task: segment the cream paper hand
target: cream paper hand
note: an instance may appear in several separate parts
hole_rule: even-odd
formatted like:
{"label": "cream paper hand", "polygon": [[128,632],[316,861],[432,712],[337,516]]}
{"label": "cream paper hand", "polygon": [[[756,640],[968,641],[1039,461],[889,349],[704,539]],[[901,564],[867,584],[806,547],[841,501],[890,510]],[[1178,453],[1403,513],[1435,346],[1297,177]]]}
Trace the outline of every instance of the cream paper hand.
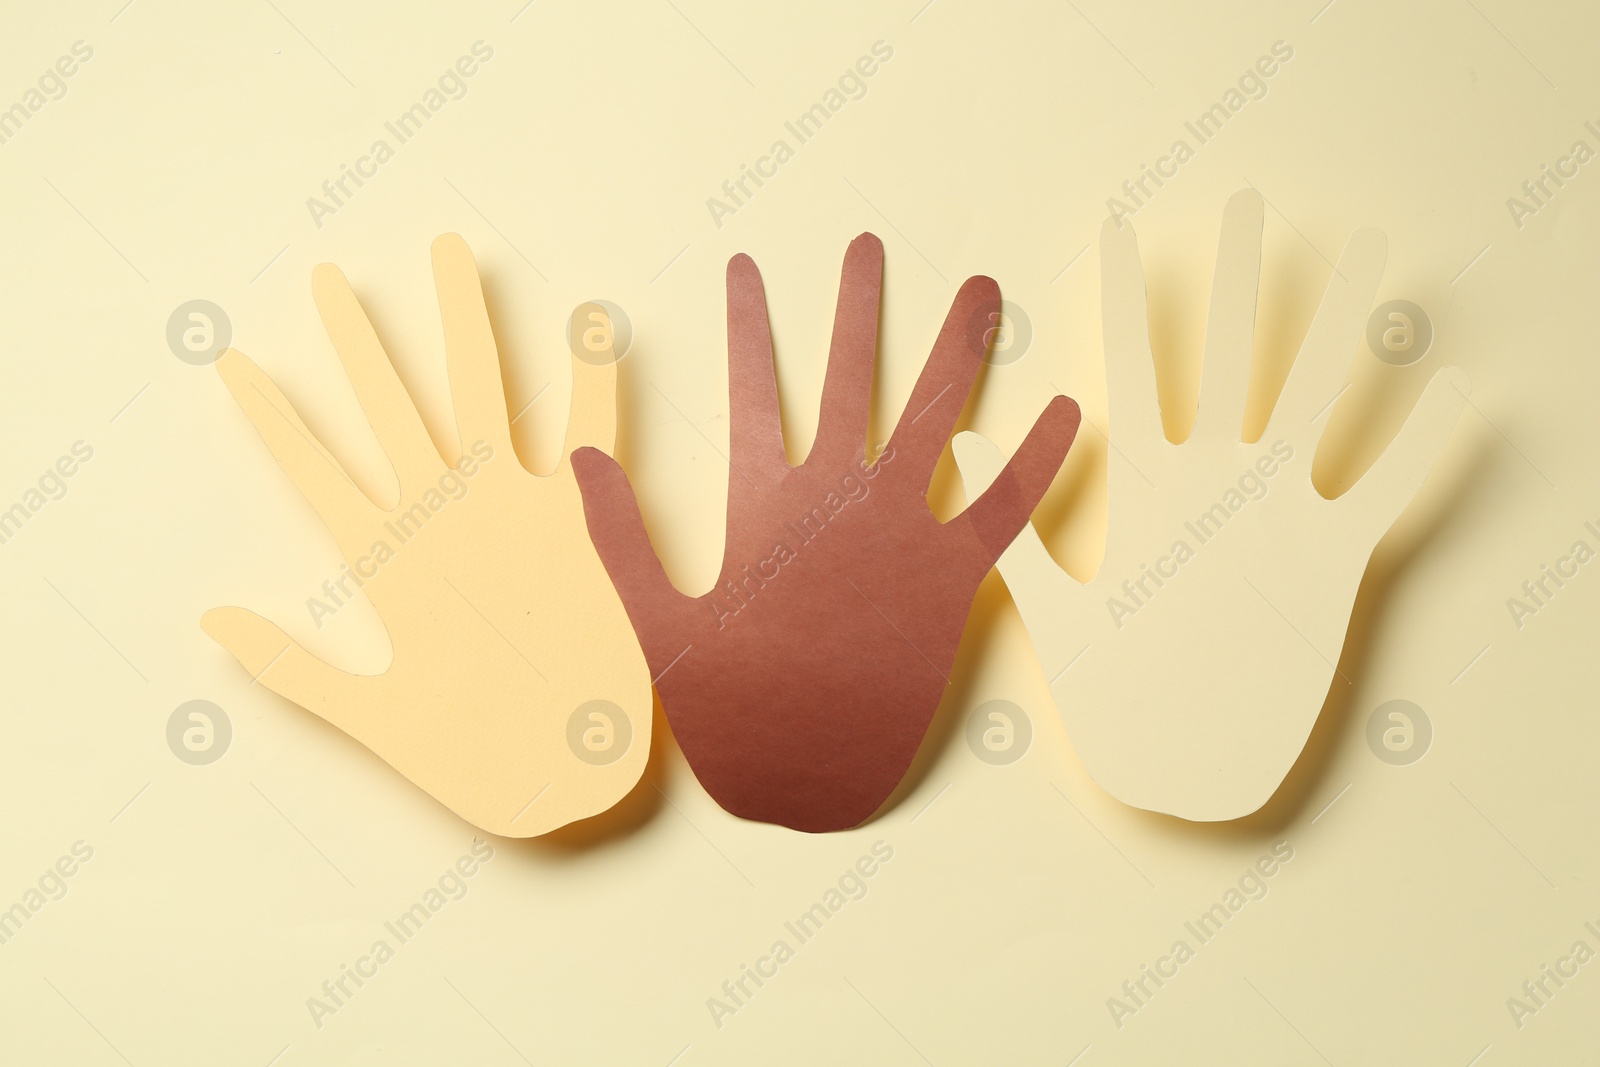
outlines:
{"label": "cream paper hand", "polygon": [[[1133,228],[1107,222],[1101,232],[1102,310],[1110,419],[1108,461],[1109,524],[1105,557],[1093,580],[1081,585],[1055,564],[1030,522],[997,564],[1021,614],[1078,754],[1098,784],[1126,804],[1199,822],[1235,819],[1261,808],[1289,773],[1332,686],[1347,685],[1336,669],[1360,579],[1374,547],[1420,488],[1466,403],[1467,379],[1456,367],[1437,370],[1396,438],[1355,486],[1332,501],[1319,495],[1310,478],[1320,420],[1341,392],[1384,268],[1387,242],[1378,230],[1358,230],[1345,247],[1263,435],[1253,445],[1240,441],[1250,372],[1261,253],[1262,199],[1250,189],[1233,196],[1225,211],[1206,332],[1198,417],[1183,446],[1167,441],[1158,408],[1142,267]],[[983,491],[1001,468],[1002,455],[990,441],[970,431],[952,444],[969,499]]]}
{"label": "cream paper hand", "polygon": [[313,271],[313,293],[320,315],[364,410],[399,479],[400,501],[388,511],[372,503],[310,432],[272,381],[242,353],[230,350],[217,363],[222,378],[281,466],[323,518],[389,631],[393,663],[379,676],[355,676],[316,658],[270,621],[238,607],[207,611],[201,626],[265,686],[345,731],[475,827],[510,838],[535,836],[610,808],[639,782],[649,750],[653,699],[645,661],[622,605],[588,537],[579,489],[567,457],[576,446],[613,447],[616,369],[609,349],[591,360],[574,358],[571,411],[563,457],[553,474],[537,477],[522,466],[512,445],[497,351],[474,260],[461,237],[448,233],[433,242],[432,257],[462,456],[454,466],[442,459],[342,272],[327,263]]}

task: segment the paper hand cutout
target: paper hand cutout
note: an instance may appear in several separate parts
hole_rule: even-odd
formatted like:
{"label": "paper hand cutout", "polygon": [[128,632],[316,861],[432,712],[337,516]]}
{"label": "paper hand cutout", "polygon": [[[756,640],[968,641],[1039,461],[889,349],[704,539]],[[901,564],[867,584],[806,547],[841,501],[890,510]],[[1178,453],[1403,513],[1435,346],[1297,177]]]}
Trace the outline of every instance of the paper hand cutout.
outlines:
{"label": "paper hand cutout", "polygon": [[[1466,403],[1467,378],[1455,367],[1438,370],[1388,450],[1348,493],[1328,501],[1312,487],[1311,470],[1321,418],[1341,391],[1383,271],[1387,246],[1381,232],[1363,229],[1349,238],[1264,434],[1255,445],[1239,442],[1252,359],[1263,201],[1249,189],[1232,197],[1225,213],[1207,325],[1198,418],[1185,445],[1167,442],[1158,411],[1142,269],[1133,228],[1107,222],[1101,233],[1103,322],[1110,417],[1108,464],[1110,520],[1105,558],[1093,581],[1081,586],[1055,564],[1030,523],[999,562],[1079,755],[1099,785],[1128,805],[1202,822],[1247,816],[1267,801],[1298,758],[1333,681],[1355,595],[1372,549],[1417,492]],[[996,447],[974,433],[956,438],[953,449],[970,497],[990,484],[1001,464]]]}
{"label": "paper hand cutout", "polygon": [[1076,432],[1080,413],[1072,399],[1055,397],[989,491],[956,518],[941,525],[926,504],[930,478],[979,368],[1000,303],[996,283],[978,276],[964,283],[888,446],[872,463],[864,456],[878,322],[883,250],[877,237],[863,233],[846,252],[816,440],[803,464],[791,467],[783,443],[762,277],[748,255],[734,256],[727,269],[731,449],[724,563],[714,588],[695,598],[675,590],[654,553],[625,474],[609,457],[591,448],[573,454],[591,534],[641,639],[666,714],[696,776],[721,806],[735,815],[813,832],[847,829],[871,817],[903,777],[939,704],[976,588],[1051,482]]}
{"label": "paper hand cutout", "polygon": [[[201,626],[265,686],[343,729],[474,826],[507,837],[530,837],[608,809],[637,783],[648,756],[652,711],[649,676],[623,608],[586,534],[578,488],[567,461],[545,478],[527,472],[513,450],[497,352],[474,261],[463,239],[451,233],[434,241],[432,256],[461,448],[458,467],[446,466],[343,275],[332,264],[316,267],[312,286],[319,312],[368,419],[399,477],[400,501],[388,511],[375,505],[313,437],[273,382],[247,357],[230,349],[217,363],[223,379],[274,455],[330,527],[354,575],[337,586],[348,596],[357,586],[370,597],[389,631],[394,661],[381,676],[352,676],[314,657],[275,625],[242,608],[217,608],[205,614]],[[612,446],[615,429],[615,366],[575,359],[568,445]]]}

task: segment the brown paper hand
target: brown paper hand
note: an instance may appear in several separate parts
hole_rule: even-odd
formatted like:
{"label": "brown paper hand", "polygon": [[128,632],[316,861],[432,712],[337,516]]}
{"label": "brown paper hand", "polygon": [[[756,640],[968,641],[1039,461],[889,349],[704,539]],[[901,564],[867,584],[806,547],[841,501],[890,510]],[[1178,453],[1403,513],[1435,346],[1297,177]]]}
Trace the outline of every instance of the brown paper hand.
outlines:
{"label": "brown paper hand", "polygon": [[1064,458],[1079,424],[1079,407],[1066,396],[1053,399],[991,489],[954,520],[940,524],[926,502],[930,480],[979,368],[1000,303],[996,282],[977,276],[963,284],[887,449],[871,459],[864,455],[884,253],[877,237],[863,233],[846,253],[816,441],[803,464],[791,467],[784,450],[762,278],[749,256],[734,256],[727,270],[731,462],[724,565],[713,589],[695,598],[675,590],[651,546],[625,473],[607,455],[588,447],[573,454],[591,536],[631,618],[674,733],[699,780],[722,807],[735,815],[813,832],[850,828],[872,816],[904,776],[940,701],[976,587],[1028,518]]}

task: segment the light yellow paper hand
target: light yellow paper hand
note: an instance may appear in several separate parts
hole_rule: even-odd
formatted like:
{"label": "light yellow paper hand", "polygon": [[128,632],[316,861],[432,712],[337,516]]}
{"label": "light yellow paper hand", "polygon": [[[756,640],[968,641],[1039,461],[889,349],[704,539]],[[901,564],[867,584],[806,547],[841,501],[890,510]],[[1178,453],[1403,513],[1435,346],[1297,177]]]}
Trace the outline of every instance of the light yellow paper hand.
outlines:
{"label": "light yellow paper hand", "polygon": [[[1202,822],[1241,818],[1262,806],[1282,782],[1308,738],[1336,672],[1355,594],[1373,548],[1419,489],[1465,405],[1468,382],[1456,367],[1437,371],[1395,440],[1355,486],[1333,501],[1320,496],[1310,481],[1320,418],[1341,392],[1385,265],[1386,242],[1376,229],[1354,233],[1340,258],[1264,434],[1255,445],[1240,442],[1250,370],[1261,252],[1262,200],[1250,189],[1232,197],[1225,213],[1206,333],[1199,413],[1189,439],[1181,446],[1166,441],[1157,403],[1143,273],[1132,225],[1105,224],[1101,234],[1102,305],[1109,404],[1109,525],[1105,558],[1092,582],[1080,585],[1057,566],[1029,523],[997,564],[1030,634],[1075,748],[1096,782],[1126,804]],[[969,500],[986,488],[1000,469],[1004,457],[987,438],[964,432],[952,444]]]}
{"label": "light yellow paper hand", "polygon": [[573,362],[572,406],[563,458],[553,474],[541,478],[524,469],[513,450],[497,352],[472,254],[457,234],[436,239],[432,255],[462,457],[455,467],[444,463],[342,272],[324,263],[312,274],[315,302],[359,400],[399,479],[400,501],[383,511],[356,487],[268,377],[243,354],[230,350],[217,362],[221,376],[280,464],[324,519],[389,631],[394,659],[383,675],[354,676],[317,659],[271,622],[239,607],[207,611],[201,626],[264,685],[347,732],[474,826],[507,837],[532,837],[610,808],[638,782],[649,754],[652,713],[650,678],[629,621],[588,537],[579,491],[567,457],[578,446],[613,447],[616,369],[608,354]]}

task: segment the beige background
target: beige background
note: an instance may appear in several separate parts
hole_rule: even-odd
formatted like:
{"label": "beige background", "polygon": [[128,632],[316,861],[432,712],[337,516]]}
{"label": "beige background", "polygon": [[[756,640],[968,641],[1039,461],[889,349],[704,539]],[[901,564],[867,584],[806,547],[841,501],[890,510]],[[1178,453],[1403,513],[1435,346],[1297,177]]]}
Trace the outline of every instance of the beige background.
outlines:
{"label": "beige background", "polygon": [[[117,0],[9,16],[0,43],[0,107],[11,105],[78,39],[95,54],[0,152],[1,508],[81,439],[95,455],[0,551],[0,673],[8,690],[0,749],[0,908],[10,906],[80,839],[94,855],[0,952],[0,1059],[20,1063],[1284,1063],[1571,1064],[1596,1047],[1600,963],[1590,962],[1519,1028],[1505,1002],[1600,925],[1593,641],[1600,586],[1592,563],[1518,630],[1505,602],[1600,520],[1590,413],[1599,388],[1590,289],[1600,229],[1600,179],[1585,168],[1519,229],[1505,202],[1600,121],[1593,13],[1484,0],[1394,6],[1353,0],[1134,12],[1114,4],[830,3],[788,17],[710,0],[625,4],[483,3],[427,15],[267,0],[220,8]],[[331,539],[267,454],[213,372],[175,359],[163,334],[173,308],[202,296],[227,310],[236,344],[264,365],[368,486],[387,477],[314,314],[308,274],[319,260],[344,266],[437,434],[451,435],[427,243],[448,229],[465,234],[486,277],[515,410],[552,384],[516,427],[531,467],[553,462],[569,375],[563,323],[578,301],[603,296],[628,311],[637,339],[622,365],[622,455],[674,578],[697,589],[716,572],[727,467],[722,264],[747,250],[765,270],[794,455],[813,434],[840,256],[858,231],[883,235],[888,257],[877,423],[887,434],[961,277],[991,273],[1035,327],[1026,355],[983,376],[966,422],[1011,449],[1056,385],[1104,419],[1093,239],[1111,197],[1280,39],[1295,56],[1138,214],[1157,335],[1181,397],[1202,318],[1221,204],[1247,181],[1267,197],[1261,358],[1281,369],[1350,230],[1376,224],[1391,237],[1383,296],[1417,301],[1439,329],[1432,354],[1400,371],[1363,354],[1326,463],[1358,470],[1380,447],[1433,367],[1451,361],[1471,374],[1474,396],[1443,465],[1368,573],[1341,668],[1355,680],[1272,805],[1245,824],[1198,827],[1120,807],[1092,786],[1078,764],[1002,585],[984,585],[946,703],[897,802],[859,831],[815,838],[727,817],[699,789],[664,728],[641,790],[608,819],[537,842],[494,841],[494,859],[320,1029],[306,1005],[472,846],[473,831],[353,742],[251,681],[196,625],[211,605],[249,604],[349,669],[381,670],[386,640],[364,602],[315,629],[304,603],[340,565]],[[494,58],[320,230],[304,204],[480,39]],[[715,226],[705,203],[881,39],[894,58],[737,213]],[[1279,840],[1295,858],[1120,1028],[1106,1005]],[[734,1015],[716,1025],[707,1004],[880,839],[894,858]],[[1088,434],[1040,514],[1056,554],[1085,577],[1099,558],[1103,451]],[[1008,767],[980,763],[963,739],[969,711],[990,698],[1016,702],[1034,725],[1031,749]],[[195,697],[221,704],[235,727],[231,749],[209,767],[180,763],[164,740],[172,709]],[[1384,764],[1364,740],[1372,708],[1401,697],[1425,708],[1436,735],[1420,763]],[[948,457],[933,493],[942,514],[960,505]]]}

